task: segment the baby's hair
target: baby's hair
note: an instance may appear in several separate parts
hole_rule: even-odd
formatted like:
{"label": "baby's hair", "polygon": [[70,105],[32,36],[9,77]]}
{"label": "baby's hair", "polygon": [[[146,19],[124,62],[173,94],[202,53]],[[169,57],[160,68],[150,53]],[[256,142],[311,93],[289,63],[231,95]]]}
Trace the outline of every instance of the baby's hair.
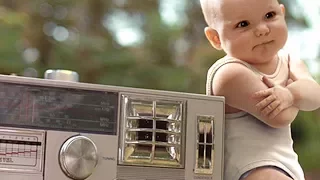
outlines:
{"label": "baby's hair", "polygon": [[200,0],[200,1],[202,12],[204,16],[204,18],[208,26],[213,26],[215,20],[217,15],[215,14],[218,12],[215,12],[214,4],[217,3],[212,0]]}

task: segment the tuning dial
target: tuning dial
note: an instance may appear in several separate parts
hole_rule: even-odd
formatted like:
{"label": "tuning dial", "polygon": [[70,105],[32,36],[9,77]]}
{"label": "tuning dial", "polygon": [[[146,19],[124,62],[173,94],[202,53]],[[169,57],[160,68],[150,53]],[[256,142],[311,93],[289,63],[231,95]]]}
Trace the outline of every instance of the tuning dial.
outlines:
{"label": "tuning dial", "polygon": [[97,165],[98,161],[97,149],[93,141],[88,138],[84,136],[75,136],[70,138],[65,142],[61,148],[59,156],[60,165],[65,174],[72,179],[79,180],[83,180],[87,178],[92,174],[94,170]]}

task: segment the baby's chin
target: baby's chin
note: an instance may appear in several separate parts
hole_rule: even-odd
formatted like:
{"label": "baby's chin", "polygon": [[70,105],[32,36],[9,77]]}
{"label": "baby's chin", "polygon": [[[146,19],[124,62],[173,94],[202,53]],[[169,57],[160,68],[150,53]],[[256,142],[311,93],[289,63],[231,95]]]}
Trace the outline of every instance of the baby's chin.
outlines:
{"label": "baby's chin", "polygon": [[246,62],[250,64],[264,63],[268,62],[274,58],[277,54],[278,51],[272,53],[271,52],[267,53],[258,53],[244,54],[238,55],[236,54],[232,56],[233,58],[241,60]]}

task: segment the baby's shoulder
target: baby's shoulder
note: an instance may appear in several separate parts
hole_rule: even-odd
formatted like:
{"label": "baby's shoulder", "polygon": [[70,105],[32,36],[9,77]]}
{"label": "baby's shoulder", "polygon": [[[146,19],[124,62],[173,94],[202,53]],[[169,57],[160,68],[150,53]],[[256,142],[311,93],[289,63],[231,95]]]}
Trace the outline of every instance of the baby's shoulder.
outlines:
{"label": "baby's shoulder", "polygon": [[230,75],[234,74],[233,75],[237,74],[237,72],[240,73],[244,71],[246,71],[250,69],[250,65],[244,61],[241,60],[233,57],[226,57],[226,56],[218,60],[209,68],[208,73],[208,74],[212,74],[212,73],[216,74],[218,70],[223,72],[226,71],[225,73],[229,74]]}

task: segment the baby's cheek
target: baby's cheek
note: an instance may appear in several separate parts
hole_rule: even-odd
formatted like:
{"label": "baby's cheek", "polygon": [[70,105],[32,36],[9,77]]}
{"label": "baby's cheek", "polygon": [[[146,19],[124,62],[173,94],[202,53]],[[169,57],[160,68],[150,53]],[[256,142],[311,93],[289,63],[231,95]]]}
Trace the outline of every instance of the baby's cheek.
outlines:
{"label": "baby's cheek", "polygon": [[230,48],[233,52],[237,53],[239,52],[243,52],[247,50],[245,49],[247,49],[249,45],[248,42],[242,41],[234,41],[234,42],[230,44]]}

